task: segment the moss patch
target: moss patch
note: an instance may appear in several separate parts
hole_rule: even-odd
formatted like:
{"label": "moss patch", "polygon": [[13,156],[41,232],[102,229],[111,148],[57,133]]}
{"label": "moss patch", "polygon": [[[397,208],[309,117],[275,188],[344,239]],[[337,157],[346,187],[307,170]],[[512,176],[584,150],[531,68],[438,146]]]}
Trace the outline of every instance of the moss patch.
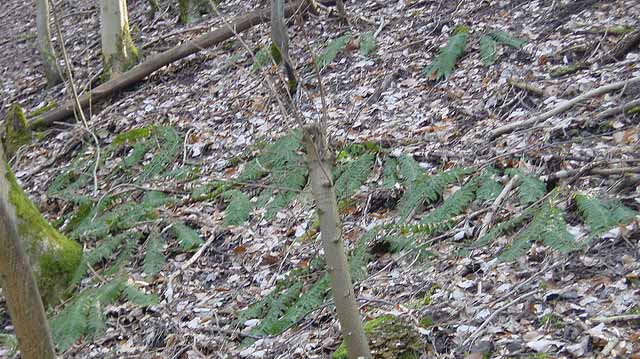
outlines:
{"label": "moss patch", "polygon": [[3,121],[5,128],[5,149],[7,158],[12,157],[20,147],[31,142],[31,132],[28,125],[24,111],[20,105],[13,105],[10,109]]}
{"label": "moss patch", "polygon": [[[417,332],[412,326],[404,322],[399,318],[392,315],[384,315],[368,321],[364,325],[365,333],[369,341],[370,348],[374,359],[418,359],[423,349],[423,345]],[[348,359],[348,357],[345,343],[343,342],[337,349],[332,356],[333,359]]]}
{"label": "moss patch", "polygon": [[54,304],[59,301],[72,275],[80,262],[82,251],[80,246],[60,233],[46,221],[17,183],[13,174],[6,163],[2,165],[6,168],[5,176],[9,185],[9,201],[15,208],[18,225],[19,236],[24,240],[26,250],[30,257],[40,292],[45,306]]}

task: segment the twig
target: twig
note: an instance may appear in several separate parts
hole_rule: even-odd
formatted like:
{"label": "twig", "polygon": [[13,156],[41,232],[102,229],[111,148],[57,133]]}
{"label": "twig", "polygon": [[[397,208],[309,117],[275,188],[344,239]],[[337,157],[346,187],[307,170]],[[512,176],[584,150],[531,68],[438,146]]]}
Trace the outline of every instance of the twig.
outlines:
{"label": "twig", "polygon": [[628,314],[626,315],[622,315],[607,317],[596,317],[591,319],[592,322],[601,323],[605,323],[605,324],[623,321],[633,321],[640,320],[640,314]]}
{"label": "twig", "polygon": [[541,177],[542,181],[551,181],[565,178],[582,174],[586,174],[605,175],[603,176],[612,175],[632,173],[640,173],[640,167],[636,167],[628,167],[606,168],[593,168],[585,170],[580,169],[574,170],[562,170],[554,173],[550,175]]}
{"label": "twig", "polygon": [[180,271],[184,271],[199,259],[207,248],[210,246],[217,237],[215,232],[213,233],[212,233],[210,237],[198,250],[192,257],[181,266]]}
{"label": "twig", "polygon": [[519,180],[519,175],[514,175],[505,186],[501,192],[491,205],[490,210],[485,216],[482,221],[481,228],[477,238],[482,238],[488,230],[493,220],[493,218],[498,209],[501,205],[504,200],[511,191],[515,185]]}
{"label": "twig", "polygon": [[579,103],[587,99],[620,89],[626,86],[640,82],[640,76],[637,76],[628,80],[616,82],[593,89],[574,98],[563,102],[549,110],[526,120],[514,122],[504,126],[502,126],[489,132],[490,139],[494,139],[502,135],[513,131],[517,129],[530,127],[538,123],[546,120],[556,115],[568,110]]}
{"label": "twig", "polygon": [[597,123],[607,118],[617,114],[626,112],[630,109],[640,105],[640,98],[638,99],[632,100],[624,104],[605,110],[597,114],[592,122]]}
{"label": "twig", "polygon": [[468,339],[464,341],[463,346],[471,345],[475,340],[483,331],[486,326],[499,314],[506,309],[515,304],[527,298],[536,294],[542,290],[540,289],[536,289],[520,296],[508,303],[502,306],[492,313],[478,328]]}
{"label": "twig", "polygon": [[543,97],[547,96],[546,92],[542,89],[534,85],[533,84],[518,80],[513,77],[510,77],[507,81],[510,85],[525,91],[530,92],[538,96]]}

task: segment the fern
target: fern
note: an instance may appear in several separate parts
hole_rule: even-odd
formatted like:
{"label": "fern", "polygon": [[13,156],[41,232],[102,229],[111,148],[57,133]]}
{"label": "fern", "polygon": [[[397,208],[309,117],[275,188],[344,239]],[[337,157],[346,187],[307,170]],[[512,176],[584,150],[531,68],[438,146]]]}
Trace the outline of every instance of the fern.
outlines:
{"label": "fern", "polygon": [[481,58],[483,65],[488,66],[494,64],[497,58],[497,42],[491,35],[486,35],[481,38],[479,43],[479,47]]}
{"label": "fern", "polygon": [[144,273],[150,276],[158,273],[165,263],[165,257],[162,253],[162,245],[161,238],[158,232],[155,230],[151,232],[147,241],[147,245],[143,262],[143,269]]}
{"label": "fern", "polygon": [[431,65],[427,66],[424,70],[424,74],[434,80],[439,80],[448,77],[452,72],[458,58],[462,56],[468,36],[468,28],[462,26],[457,29],[455,34],[449,38],[447,45],[441,49]]}
{"label": "fern", "polygon": [[317,64],[320,69],[322,69],[329,65],[334,60],[338,53],[344,50],[351,39],[351,34],[346,34],[329,42],[326,47],[324,51],[318,56],[317,60]]}
{"label": "fern", "polygon": [[255,59],[253,63],[251,68],[251,72],[255,73],[265,67],[269,66],[272,62],[270,47],[266,46],[260,48],[255,54]]}
{"label": "fern", "polygon": [[139,306],[149,306],[158,304],[158,300],[157,296],[149,294],[143,292],[137,288],[130,285],[124,286],[124,293],[127,299],[132,303]]}
{"label": "fern", "polygon": [[417,179],[420,175],[424,173],[423,169],[419,165],[412,157],[404,154],[397,158],[398,159],[400,174],[405,184],[411,183]]}
{"label": "fern", "polygon": [[344,168],[341,172],[340,176],[335,183],[335,190],[338,200],[346,198],[350,196],[357,191],[360,187],[367,179],[372,171],[375,158],[375,154],[371,153],[366,153],[355,160],[346,163]]}
{"label": "fern", "polygon": [[493,39],[499,43],[518,49],[522,48],[527,42],[524,40],[512,37],[504,31],[499,30],[495,30],[489,34]]}
{"label": "fern", "polygon": [[494,169],[490,169],[484,171],[479,177],[480,182],[481,182],[477,192],[477,199],[481,201],[492,201],[496,199],[501,192],[503,188],[501,184],[494,179],[495,173]]}
{"label": "fern", "polygon": [[520,175],[520,182],[518,194],[520,204],[525,205],[529,205],[539,200],[546,194],[546,184],[543,182],[533,174],[527,173],[519,169],[510,168],[505,172],[511,176]]}
{"label": "fern", "polygon": [[407,189],[402,197],[398,206],[399,210],[400,221],[403,222],[407,220],[410,214],[414,212],[418,207],[424,203],[434,202],[442,193],[446,186],[456,181],[458,177],[468,173],[468,169],[460,168],[451,170],[432,176],[422,175],[416,178],[413,182],[409,184]]}
{"label": "fern", "polygon": [[182,142],[180,137],[175,129],[171,127],[159,126],[154,129],[154,134],[160,144],[159,151],[154,156],[149,163],[144,166],[137,180],[138,184],[144,182],[153,177],[162,173],[174,160],[181,149]]}
{"label": "fern", "polygon": [[224,193],[224,197],[230,202],[226,209],[225,214],[225,224],[230,225],[238,225],[242,224],[248,220],[251,210],[251,204],[247,196],[242,192],[238,190],[230,190]]}
{"label": "fern", "polygon": [[530,224],[514,238],[510,246],[502,252],[499,258],[503,261],[512,261],[526,253],[534,241],[539,241],[550,247],[563,253],[566,253],[577,248],[577,246],[571,235],[567,232],[566,223],[564,220],[564,213],[550,202],[543,205],[535,214]]}
{"label": "fern", "polygon": [[377,46],[376,44],[376,40],[372,33],[370,32],[366,32],[360,36],[359,43],[360,54],[364,56],[368,56],[375,52]]}
{"label": "fern", "polygon": [[498,224],[494,227],[482,237],[475,242],[472,247],[477,248],[483,247],[487,245],[499,237],[506,234],[512,232],[527,222],[533,215],[533,211],[534,210],[530,209],[508,220]]}
{"label": "fern", "polygon": [[590,227],[591,233],[590,239],[603,233],[620,224],[625,223],[635,218],[636,212],[616,202],[605,202],[579,194],[575,196],[576,204],[579,212],[586,224]]}
{"label": "fern", "polygon": [[396,183],[398,183],[399,179],[397,175],[398,159],[391,157],[385,159],[383,170],[383,187],[388,188],[394,188]]}
{"label": "fern", "polygon": [[382,227],[376,226],[360,237],[357,241],[354,248],[350,254],[349,259],[349,267],[353,282],[356,282],[362,280],[367,276],[367,265],[371,259],[371,256],[368,250],[369,242],[373,241],[379,234]]}
{"label": "fern", "polygon": [[256,180],[262,177],[268,173],[268,169],[263,166],[260,162],[261,161],[257,158],[249,162],[245,167],[241,174],[239,175],[238,180],[243,182]]}
{"label": "fern", "polygon": [[195,250],[200,247],[203,243],[203,241],[195,230],[189,227],[182,222],[178,222],[173,224],[172,228],[176,236],[178,242],[182,250],[187,251],[191,251]]}
{"label": "fern", "polygon": [[89,327],[87,321],[90,308],[94,303],[92,295],[95,290],[86,290],[68,305],[57,315],[51,321],[51,327],[52,337],[58,348],[62,352],[66,351],[70,346],[80,338],[89,333]]}

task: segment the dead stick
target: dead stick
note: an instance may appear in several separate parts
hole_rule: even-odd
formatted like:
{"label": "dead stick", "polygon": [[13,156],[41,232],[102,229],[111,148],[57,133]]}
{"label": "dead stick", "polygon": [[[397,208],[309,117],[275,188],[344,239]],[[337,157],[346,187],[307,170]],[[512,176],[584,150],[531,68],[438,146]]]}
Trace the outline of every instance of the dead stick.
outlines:
{"label": "dead stick", "polygon": [[625,112],[632,108],[640,105],[640,99],[635,99],[619,106],[605,110],[597,114],[594,122],[596,123],[614,115]]}
{"label": "dead stick", "polygon": [[487,232],[492,221],[494,216],[501,204],[513,188],[519,179],[519,175],[516,175],[510,179],[510,180],[498,196],[494,201],[489,211],[482,220],[481,229],[478,235],[478,238],[482,238]]}
{"label": "dead stick", "polygon": [[568,100],[545,112],[526,120],[514,122],[504,126],[500,127],[489,132],[489,137],[493,139],[507,133],[509,133],[517,129],[526,128],[530,127],[538,123],[546,120],[556,115],[568,110],[579,103],[587,99],[607,93],[640,82],[640,76],[638,76],[628,80],[617,82],[599,87],[582,94],[570,100]]}
{"label": "dead stick", "polygon": [[541,178],[544,181],[551,181],[570,177],[576,175],[582,171],[586,174],[605,175],[612,175],[632,173],[640,173],[640,167],[620,167],[616,168],[595,168],[585,171],[581,169],[569,170],[562,170]]}

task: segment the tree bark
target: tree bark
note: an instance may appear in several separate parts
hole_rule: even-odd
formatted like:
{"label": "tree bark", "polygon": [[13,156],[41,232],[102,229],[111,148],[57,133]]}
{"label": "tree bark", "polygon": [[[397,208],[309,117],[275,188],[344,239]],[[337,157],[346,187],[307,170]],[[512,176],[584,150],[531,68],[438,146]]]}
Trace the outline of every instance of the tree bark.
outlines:
{"label": "tree bark", "polygon": [[290,93],[294,93],[297,86],[297,80],[293,68],[293,64],[289,56],[289,39],[287,31],[287,27],[285,22],[284,5],[284,0],[271,0],[271,34],[273,46],[275,46],[285,69]]}
{"label": "tree bark", "polygon": [[312,190],[316,203],[316,209],[319,216],[321,237],[328,271],[330,275],[333,295],[337,313],[349,358],[371,358],[370,352],[357,305],[341,232],[341,226],[338,216],[336,197],[331,176],[330,150],[327,145],[325,131],[318,125],[311,125],[304,128],[304,141],[307,154]]}
{"label": "tree bark", "polygon": [[[22,240],[18,234],[15,212],[9,202],[9,185],[3,176],[0,177],[0,285],[3,289],[12,323],[15,329],[22,358],[27,359],[55,359],[54,347],[43,305],[31,268],[28,258],[23,247]],[[4,155],[0,142],[0,161],[3,161]]]}
{"label": "tree bark", "polygon": [[48,87],[51,87],[63,81],[62,80],[59,67],[57,63],[57,58],[51,42],[50,19],[49,5],[48,0],[35,0],[36,14],[37,40],[37,48],[41,58]]}
{"label": "tree bark", "polygon": [[[90,103],[95,104],[103,100],[115,92],[122,90],[142,80],[147,76],[167,65],[178,60],[224,41],[234,36],[234,32],[239,33],[259,24],[267,22],[270,18],[269,9],[263,9],[238,18],[231,23],[231,28],[224,26],[212,32],[203,35],[193,40],[154,56],[144,62],[137,65],[117,78],[104,83],[79,98],[80,105],[84,108]],[[74,110],[74,100],[61,104],[58,108],[30,121],[31,129],[40,129],[48,127],[59,121],[63,121],[72,115]],[[291,16],[294,12],[306,10],[305,0],[300,0],[285,6],[285,16]]]}
{"label": "tree bark", "polygon": [[115,78],[119,76],[137,62],[138,56],[138,51],[134,45],[130,35],[126,0],[101,0],[101,31],[103,66],[103,75],[106,79]]}
{"label": "tree bark", "polygon": [[[82,254],[82,249],[78,244],[59,233],[40,213],[36,207],[22,190],[17,182],[2,153],[0,157],[0,198],[7,201],[17,220],[16,225],[18,234],[30,259],[31,267],[39,289],[42,300],[46,306],[59,304],[65,290],[80,261]],[[9,111],[3,122],[8,125],[25,121],[20,108],[16,106]],[[15,138],[8,136],[7,143],[18,143]],[[0,246],[1,253],[4,247]]]}
{"label": "tree bark", "polygon": [[343,0],[336,0],[336,6],[338,14],[341,19],[345,20],[347,16],[346,13],[344,2]]}

